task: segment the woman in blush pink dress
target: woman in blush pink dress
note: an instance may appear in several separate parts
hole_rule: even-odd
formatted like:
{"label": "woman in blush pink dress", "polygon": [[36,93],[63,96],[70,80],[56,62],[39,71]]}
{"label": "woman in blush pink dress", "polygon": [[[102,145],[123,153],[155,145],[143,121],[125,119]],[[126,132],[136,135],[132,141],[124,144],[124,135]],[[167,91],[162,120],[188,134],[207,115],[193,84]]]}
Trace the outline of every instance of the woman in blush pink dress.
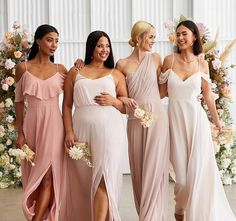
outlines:
{"label": "woman in blush pink dress", "polygon": [[177,221],[234,221],[236,220],[230,207],[225,194],[216,163],[215,158],[210,126],[207,116],[201,105],[201,103],[198,98],[202,90],[203,96],[212,117],[213,122],[218,129],[221,130],[221,125],[216,110],[214,97],[211,91],[211,82],[209,76],[209,70],[207,62],[197,57],[202,52],[202,48],[198,30],[196,25],[191,21],[186,20],[178,24],[176,31],[177,41],[177,53],[166,57],[163,66],[163,73],[160,78],[161,90],[168,92],[169,102],[170,135],[171,139],[171,150],[170,155],[175,174],[176,174],[175,195],[176,204],[175,209],[175,217]]}
{"label": "woman in blush pink dress", "polygon": [[[120,111],[124,111],[124,106],[122,102],[115,97],[120,96],[127,96],[126,86],[124,76],[118,70],[114,69],[114,63],[110,39],[106,33],[102,31],[94,31],[88,36],[86,44],[85,66],[79,72],[74,66],[69,72],[65,84],[65,94],[63,102],[63,116],[66,133],[65,143],[68,148],[74,145],[74,141],[82,141],[87,142],[91,151],[93,168],[88,167],[83,161],[73,159],[68,156],[66,157],[65,196],[63,199],[61,211],[61,221],[121,221],[118,209],[120,194],[121,196],[122,172],[121,162],[125,145],[125,126]],[[75,109],[72,117],[72,107],[74,103]]]}
{"label": "woman in blush pink dress", "polygon": [[[40,25],[35,33],[34,42],[29,55],[28,61],[20,63],[17,67],[16,72],[16,111],[18,132],[17,145],[19,149],[26,143],[35,153],[34,160],[35,166],[32,167],[28,162],[22,161],[22,168],[23,200],[22,206],[25,216],[28,221],[58,221],[58,217],[60,204],[60,192],[62,180],[64,149],[64,131],[62,117],[59,109],[58,100],[59,96],[63,91],[63,86],[66,70],[63,65],[54,64],[54,54],[58,45],[58,34],[57,29],[49,25]],[[28,103],[26,110],[24,108],[24,100]]]}
{"label": "woman in blush pink dress", "polygon": [[[167,113],[162,104],[160,97],[157,78],[160,73],[161,61],[159,54],[150,52],[154,44],[156,35],[155,28],[150,24],[144,21],[139,21],[132,27],[130,45],[135,48],[132,53],[127,58],[119,60],[116,67],[125,75],[128,88],[129,98],[120,98],[124,102],[131,113],[128,118],[128,129],[129,157],[134,196],[136,207],[140,221],[167,221],[168,209],[167,210],[168,202],[169,146],[169,127]],[[140,123],[139,119],[135,118],[132,113],[137,104],[142,108],[147,111],[153,112],[156,118],[149,128],[144,128]]]}

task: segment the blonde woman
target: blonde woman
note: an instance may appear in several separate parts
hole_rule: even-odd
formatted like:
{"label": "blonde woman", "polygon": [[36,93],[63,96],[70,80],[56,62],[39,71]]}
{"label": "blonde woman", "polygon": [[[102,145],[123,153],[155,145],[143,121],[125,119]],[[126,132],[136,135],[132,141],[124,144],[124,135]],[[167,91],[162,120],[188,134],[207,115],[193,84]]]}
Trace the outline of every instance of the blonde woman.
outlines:
{"label": "blonde woman", "polygon": [[[169,147],[169,142],[168,119],[167,114],[161,102],[157,80],[160,73],[161,65],[161,59],[158,53],[150,53],[155,42],[156,34],[154,26],[144,21],[138,21],[133,25],[131,32],[131,38],[128,43],[135,49],[128,57],[121,59],[117,62],[117,68],[125,75],[128,88],[129,98],[121,98],[129,112],[128,123],[128,130],[129,156],[134,196],[137,211],[140,221],[167,221],[168,186]],[[133,111],[137,105],[147,111],[152,112],[155,118],[150,127],[145,128],[141,125],[139,120],[133,116]]]}

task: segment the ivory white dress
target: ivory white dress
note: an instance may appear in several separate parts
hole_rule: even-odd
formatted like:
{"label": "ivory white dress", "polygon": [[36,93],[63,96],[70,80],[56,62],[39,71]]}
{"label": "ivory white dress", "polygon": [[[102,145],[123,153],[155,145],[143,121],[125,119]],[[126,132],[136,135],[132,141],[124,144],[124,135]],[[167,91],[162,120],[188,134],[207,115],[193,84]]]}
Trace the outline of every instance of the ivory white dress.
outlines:
{"label": "ivory white dress", "polygon": [[78,141],[84,141],[88,143],[92,156],[93,168],[88,167],[84,161],[71,159],[67,154],[66,159],[66,168],[64,190],[63,198],[62,202],[60,220],[63,221],[94,221],[93,210],[94,198],[99,184],[102,178],[104,178],[109,202],[109,216],[107,221],[121,221],[118,208],[121,194],[122,176],[122,158],[125,145],[125,139],[126,135],[125,126],[121,113],[117,109],[112,106],[101,106],[94,102],[94,98],[102,92],[107,92],[116,98],[115,82],[112,73],[97,79],[90,79],[83,76],[78,73],[74,85],[74,97],[73,95],[75,110],[73,116],[73,127],[74,133]]}
{"label": "ivory white dress", "polygon": [[211,134],[211,130],[209,121],[198,97],[201,93],[201,82],[204,81],[211,83],[209,76],[199,70],[184,81],[174,72],[173,67],[160,76],[160,83],[164,83],[167,81],[169,104],[168,110],[170,126],[171,147],[170,156],[176,177],[175,192],[175,198],[176,202],[175,213],[180,215],[185,214],[185,221],[236,221],[235,217],[227,200],[220,177],[215,158],[214,149]]}

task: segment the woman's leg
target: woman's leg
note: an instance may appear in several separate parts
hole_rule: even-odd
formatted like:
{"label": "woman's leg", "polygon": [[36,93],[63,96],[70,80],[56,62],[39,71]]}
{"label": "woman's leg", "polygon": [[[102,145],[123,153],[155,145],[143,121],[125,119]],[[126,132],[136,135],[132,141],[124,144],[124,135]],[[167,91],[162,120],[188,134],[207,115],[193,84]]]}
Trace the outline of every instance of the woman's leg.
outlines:
{"label": "woman's leg", "polygon": [[45,175],[42,180],[38,188],[39,188],[39,196],[36,203],[35,210],[35,214],[32,220],[33,221],[42,221],[43,216],[44,216],[46,210],[49,206],[53,195],[53,182],[52,173],[52,169],[50,168]]}
{"label": "woman's leg", "polygon": [[106,186],[103,176],[99,184],[97,191],[95,195],[94,202],[94,221],[105,221],[108,214],[109,204],[107,192],[106,187]]}

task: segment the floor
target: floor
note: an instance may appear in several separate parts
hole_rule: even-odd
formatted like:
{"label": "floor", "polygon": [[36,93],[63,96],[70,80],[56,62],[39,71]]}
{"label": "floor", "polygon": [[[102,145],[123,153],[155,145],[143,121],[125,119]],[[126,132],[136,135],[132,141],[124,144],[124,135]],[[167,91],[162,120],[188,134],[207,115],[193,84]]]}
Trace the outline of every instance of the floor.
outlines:
{"label": "floor", "polygon": [[[21,201],[22,191],[20,187],[16,189],[0,189],[0,221],[25,221],[25,220],[21,211]],[[122,221],[136,221],[138,220],[135,209],[133,201],[132,189],[131,184],[130,175],[124,175],[124,179],[123,192],[120,210]],[[225,186],[225,190],[231,206],[236,215],[236,185],[231,186]],[[169,221],[174,221],[173,216],[174,203],[173,200],[173,183],[170,183],[169,210]]]}

